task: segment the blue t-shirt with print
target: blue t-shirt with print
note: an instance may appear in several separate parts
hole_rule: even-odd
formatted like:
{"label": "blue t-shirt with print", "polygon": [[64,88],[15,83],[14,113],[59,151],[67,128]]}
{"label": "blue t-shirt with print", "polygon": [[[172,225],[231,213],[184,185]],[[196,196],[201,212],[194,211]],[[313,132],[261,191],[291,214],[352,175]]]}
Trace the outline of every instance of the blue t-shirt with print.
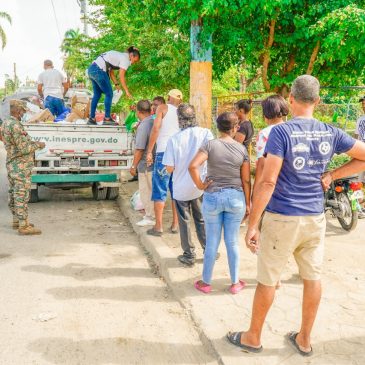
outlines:
{"label": "blue t-shirt with print", "polygon": [[323,201],[324,195],[320,179],[333,155],[349,151],[354,146],[355,140],[343,131],[331,125],[319,121],[315,119],[294,118],[288,122],[275,126],[271,131],[264,153],[275,155],[283,159],[283,163],[272,198],[266,208],[267,211],[290,216],[318,215],[324,212]]}

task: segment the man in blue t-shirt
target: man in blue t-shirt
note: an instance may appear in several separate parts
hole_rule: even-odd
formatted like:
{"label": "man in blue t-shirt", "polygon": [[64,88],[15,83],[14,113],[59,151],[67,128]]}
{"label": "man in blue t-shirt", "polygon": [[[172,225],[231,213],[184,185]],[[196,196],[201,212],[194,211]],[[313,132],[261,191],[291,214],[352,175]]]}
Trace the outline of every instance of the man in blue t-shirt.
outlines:
{"label": "man in blue t-shirt", "polygon": [[[322,185],[327,188],[332,178],[339,178],[362,170],[365,166],[365,144],[352,138],[342,131],[328,124],[323,123],[313,118],[313,112],[319,101],[319,81],[310,75],[302,75],[294,81],[289,98],[293,118],[286,123],[275,126],[272,130],[265,149],[266,160],[262,179],[255,190],[246,239],[246,245],[253,252],[258,254],[257,285],[250,328],[247,332],[234,332],[228,334],[228,338],[232,343],[253,353],[262,351],[261,340],[261,333],[265,319],[273,301],[277,284],[291,254],[295,257],[304,284],[302,325],[299,332],[291,332],[286,335],[289,343],[300,355],[309,356],[313,353],[310,341],[310,336],[321,297],[321,284],[320,277],[323,258],[326,223],[323,204],[324,195]],[[335,153],[346,153],[354,159],[345,166],[329,174],[323,175],[330,160]]]}

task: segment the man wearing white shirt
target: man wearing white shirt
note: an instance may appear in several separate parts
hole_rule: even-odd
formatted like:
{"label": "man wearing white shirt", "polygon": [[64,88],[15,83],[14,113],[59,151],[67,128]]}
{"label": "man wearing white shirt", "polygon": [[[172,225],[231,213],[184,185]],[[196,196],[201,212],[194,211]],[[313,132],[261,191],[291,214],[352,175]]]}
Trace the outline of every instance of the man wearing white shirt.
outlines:
{"label": "man wearing white shirt", "polygon": [[[181,243],[183,254],[178,256],[178,260],[182,263],[189,266],[193,265],[195,261],[195,247],[191,237],[190,224],[192,214],[198,239],[203,249],[205,249],[206,239],[204,222],[201,210],[201,200],[203,192],[197,188],[192,179],[188,170],[189,165],[201,146],[214,138],[209,129],[199,127],[196,120],[194,106],[185,103],[178,106],[177,112],[180,131],[169,138],[162,163],[165,165],[168,172],[173,174],[174,197],[178,215]],[[206,164],[201,168],[201,175],[204,181],[206,173]]]}
{"label": "man wearing white shirt", "polygon": [[[155,226],[147,231],[147,235],[160,236],[163,234],[163,225],[162,219],[168,190],[170,190],[172,205],[173,220],[170,229],[170,233],[178,234],[178,219],[175,205],[173,201],[174,198],[173,193],[172,179],[171,175],[166,169],[162,162],[168,140],[172,136],[179,131],[179,126],[177,114],[177,107],[182,102],[183,96],[181,91],[177,89],[171,89],[168,94],[168,100],[167,104],[162,104],[157,107],[156,112],[156,117],[154,121],[150,136],[146,159],[148,165],[154,164],[154,169],[152,177],[152,194],[151,199],[154,203],[155,217],[156,222]],[[152,152],[155,147],[156,144],[156,153],[154,159]]]}
{"label": "man wearing white shirt", "polygon": [[49,109],[52,114],[56,116],[56,117],[64,112],[64,101],[63,99],[68,89],[68,84],[66,79],[62,73],[54,68],[51,60],[44,60],[44,71],[39,75],[38,80],[38,85],[37,89],[39,94],[44,100],[44,104],[45,108]]}

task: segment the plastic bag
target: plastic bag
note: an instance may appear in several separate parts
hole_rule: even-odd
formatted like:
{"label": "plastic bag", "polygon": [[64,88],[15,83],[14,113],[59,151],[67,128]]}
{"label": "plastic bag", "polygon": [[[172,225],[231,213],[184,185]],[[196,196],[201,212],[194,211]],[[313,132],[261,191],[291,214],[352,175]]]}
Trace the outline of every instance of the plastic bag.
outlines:
{"label": "plastic bag", "polygon": [[137,211],[145,209],[140,198],[140,194],[138,190],[132,195],[132,196],[130,200],[132,208]]}
{"label": "plastic bag", "polygon": [[121,97],[123,93],[122,90],[114,90],[113,95],[112,102],[113,106],[115,104],[117,104]]}
{"label": "plastic bag", "polygon": [[29,102],[26,102],[27,109],[28,109],[30,113],[36,114],[40,112],[41,112],[41,108],[39,106]]}
{"label": "plastic bag", "polygon": [[133,109],[128,115],[125,120],[125,124],[127,131],[131,132],[133,127],[133,124],[137,122],[138,122],[138,117],[137,119],[136,113]]}
{"label": "plastic bag", "polygon": [[68,111],[70,110],[65,110],[64,112],[57,117],[55,118],[54,122],[58,122],[66,119],[66,118],[70,112]]}

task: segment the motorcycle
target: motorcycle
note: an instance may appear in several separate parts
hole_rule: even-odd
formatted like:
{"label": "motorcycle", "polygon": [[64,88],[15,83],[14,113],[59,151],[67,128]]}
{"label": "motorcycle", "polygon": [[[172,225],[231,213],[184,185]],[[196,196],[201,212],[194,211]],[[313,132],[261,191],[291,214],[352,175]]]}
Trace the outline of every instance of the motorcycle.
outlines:
{"label": "motorcycle", "polygon": [[344,230],[349,231],[354,230],[357,224],[359,212],[361,212],[361,208],[360,201],[364,198],[364,194],[362,190],[363,186],[361,182],[356,181],[357,176],[351,176],[345,178],[339,179],[332,182],[330,187],[326,193],[324,203],[325,207],[325,211],[330,211],[333,217],[337,218],[340,224]]}

